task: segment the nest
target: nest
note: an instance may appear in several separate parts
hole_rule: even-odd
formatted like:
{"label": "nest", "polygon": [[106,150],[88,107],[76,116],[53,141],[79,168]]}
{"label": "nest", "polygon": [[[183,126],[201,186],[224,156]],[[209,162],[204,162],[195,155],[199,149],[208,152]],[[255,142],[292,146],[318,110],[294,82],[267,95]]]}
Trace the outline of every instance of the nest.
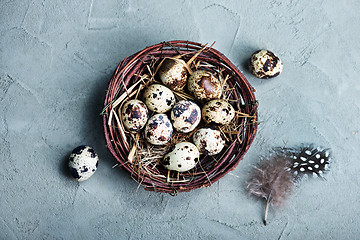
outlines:
{"label": "nest", "polygon": [[[149,47],[121,61],[110,81],[104,104],[103,117],[104,130],[107,146],[110,151],[117,161],[119,166],[128,172],[130,176],[147,190],[175,194],[209,186],[221,178],[236,167],[250,146],[256,134],[258,121],[257,104],[254,94],[254,90],[240,71],[221,53],[210,46],[188,41],[171,41],[157,44]],[[225,126],[216,126],[221,132],[226,141],[226,145],[220,154],[212,156],[202,155],[196,167],[189,171],[181,173],[167,170],[161,164],[162,157],[177,143],[184,141],[191,141],[192,134],[200,127],[206,126],[203,121],[191,134],[183,134],[175,131],[170,142],[164,146],[154,146],[146,142],[143,132],[137,133],[127,132],[123,125],[121,117],[117,112],[128,99],[141,99],[142,90],[151,84],[160,82],[157,72],[165,58],[181,59],[185,61],[189,75],[196,70],[202,69],[210,71],[221,80],[223,88],[222,98],[230,102],[236,110],[236,116],[232,122]],[[177,100],[187,99],[194,100],[201,108],[205,102],[197,102],[190,93],[185,90],[181,92],[174,92]]]}

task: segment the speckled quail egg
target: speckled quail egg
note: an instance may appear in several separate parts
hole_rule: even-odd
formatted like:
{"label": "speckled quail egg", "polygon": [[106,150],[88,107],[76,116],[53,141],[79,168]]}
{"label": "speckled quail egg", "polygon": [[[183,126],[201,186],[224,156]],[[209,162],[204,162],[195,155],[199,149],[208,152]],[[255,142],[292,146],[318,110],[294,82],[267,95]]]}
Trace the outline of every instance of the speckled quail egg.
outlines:
{"label": "speckled quail egg", "polygon": [[162,85],[158,84],[155,84],[151,85],[144,91],[143,98],[148,108],[149,109],[158,113],[164,113],[168,111],[174,106],[175,102],[175,97],[172,91],[168,88]]}
{"label": "speckled quail egg", "polygon": [[213,74],[208,71],[203,70],[200,70],[193,72],[193,74],[189,77],[187,86],[189,90],[197,99],[202,100],[207,100],[220,98],[220,97],[222,93],[222,86],[220,80],[213,75]]}
{"label": "speckled quail egg", "polygon": [[220,131],[215,129],[207,128],[202,128],[197,130],[194,134],[192,138],[193,142],[199,150],[201,154],[214,155],[220,153],[225,145],[225,141],[222,136]]}
{"label": "speckled quail egg", "polygon": [[271,78],[277,76],[282,72],[283,68],[283,64],[281,60],[272,52],[268,50],[263,49],[257,51],[253,53],[250,59],[250,63],[249,68],[252,73],[257,77],[263,79]]}
{"label": "speckled quail egg", "polygon": [[232,121],[235,116],[235,111],[233,107],[228,101],[221,99],[216,99],[208,102],[203,106],[202,111],[202,117],[205,122],[209,124],[210,123],[223,124],[228,124]]}
{"label": "speckled quail egg", "polygon": [[176,144],[173,150],[164,156],[163,163],[164,167],[169,170],[175,170],[173,171],[183,172],[188,171],[195,167],[199,159],[199,152],[197,148],[193,143],[187,142],[182,142]]}
{"label": "speckled quail egg", "polygon": [[171,111],[171,121],[173,125],[173,126],[178,132],[187,133],[193,131],[201,121],[201,110],[199,106],[195,103],[191,101],[187,100],[182,100],[175,104]]}
{"label": "speckled quail egg", "polygon": [[75,148],[72,152],[69,157],[69,161],[68,165],[70,170],[70,172],[73,178],[78,181],[82,181],[86,180],[92,176],[96,170],[98,165],[98,161],[99,159],[97,154],[93,148],[89,146],[82,145]]}
{"label": "speckled quail egg", "polygon": [[163,145],[170,141],[173,132],[173,128],[167,115],[163,114],[156,114],[150,118],[147,123],[145,127],[145,137],[147,141],[151,144],[156,145]]}
{"label": "speckled quail egg", "polygon": [[179,59],[165,59],[159,69],[159,76],[164,85],[168,87],[173,90],[178,91],[182,90],[186,85],[187,77],[187,71],[185,65],[186,64],[183,60]]}
{"label": "speckled quail egg", "polygon": [[121,112],[122,119],[125,127],[128,130],[132,132],[139,132],[145,125],[148,119],[148,110],[146,106],[142,101],[135,99],[131,100],[130,100],[123,105]]}

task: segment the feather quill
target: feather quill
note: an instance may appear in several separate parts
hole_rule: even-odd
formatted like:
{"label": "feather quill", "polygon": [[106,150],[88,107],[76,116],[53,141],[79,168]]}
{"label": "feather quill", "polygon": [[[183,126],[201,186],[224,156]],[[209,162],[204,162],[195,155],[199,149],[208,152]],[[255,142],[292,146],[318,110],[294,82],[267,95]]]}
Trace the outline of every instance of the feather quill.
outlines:
{"label": "feather quill", "polygon": [[276,207],[282,206],[287,199],[291,194],[294,186],[295,180],[295,176],[291,170],[292,163],[290,159],[285,156],[276,155],[268,159],[263,159],[253,170],[247,183],[247,189],[249,193],[255,196],[263,198],[266,200],[266,204],[264,216],[264,225],[268,224],[267,223],[267,216],[269,205]]}

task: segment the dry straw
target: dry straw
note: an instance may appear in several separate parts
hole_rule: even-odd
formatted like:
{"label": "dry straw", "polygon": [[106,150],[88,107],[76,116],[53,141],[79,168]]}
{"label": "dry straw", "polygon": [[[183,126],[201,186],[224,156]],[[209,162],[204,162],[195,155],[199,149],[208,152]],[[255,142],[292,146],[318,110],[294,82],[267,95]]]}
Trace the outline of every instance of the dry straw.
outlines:
{"label": "dry straw", "polygon": [[[126,170],[131,176],[135,180],[147,190],[174,194],[208,186],[214,183],[236,167],[250,146],[256,134],[258,121],[257,104],[254,94],[254,90],[240,71],[221,53],[210,46],[188,41],[168,41],[151,46],[121,61],[110,81],[104,104],[103,116],[104,130],[107,146],[118,162],[119,166]],[[196,167],[188,172],[181,173],[169,171],[162,167],[160,163],[163,157],[171,148],[175,144],[182,141],[191,141],[192,134],[183,134],[174,132],[170,143],[164,146],[153,146],[147,143],[144,139],[143,133],[134,134],[126,131],[121,118],[118,114],[118,109],[129,99],[141,99],[141,90],[152,83],[159,82],[157,72],[165,58],[178,59],[184,60],[189,73],[199,69],[204,69],[210,71],[218,77],[222,83],[224,91],[222,98],[232,104],[236,111],[236,118],[227,126],[214,126],[221,131],[227,143],[222,152],[215,156],[201,156],[200,160]],[[193,96],[186,91],[174,92],[177,99],[187,99],[194,100]],[[206,126],[202,122],[199,127]],[[201,106],[205,103],[196,102]]]}

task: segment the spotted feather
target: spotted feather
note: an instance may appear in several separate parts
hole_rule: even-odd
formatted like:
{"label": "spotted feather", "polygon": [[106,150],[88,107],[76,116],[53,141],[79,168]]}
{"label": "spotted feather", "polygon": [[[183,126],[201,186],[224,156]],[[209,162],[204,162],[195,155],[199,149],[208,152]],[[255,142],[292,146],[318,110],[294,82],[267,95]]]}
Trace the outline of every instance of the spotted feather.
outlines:
{"label": "spotted feather", "polygon": [[316,177],[322,177],[323,179],[323,174],[329,170],[329,164],[331,160],[331,153],[330,149],[326,148],[319,147],[315,147],[312,145],[307,146],[303,146],[296,148],[281,148],[282,152],[289,156],[292,162],[291,170],[292,170],[294,174],[300,177],[304,175],[308,175]]}

